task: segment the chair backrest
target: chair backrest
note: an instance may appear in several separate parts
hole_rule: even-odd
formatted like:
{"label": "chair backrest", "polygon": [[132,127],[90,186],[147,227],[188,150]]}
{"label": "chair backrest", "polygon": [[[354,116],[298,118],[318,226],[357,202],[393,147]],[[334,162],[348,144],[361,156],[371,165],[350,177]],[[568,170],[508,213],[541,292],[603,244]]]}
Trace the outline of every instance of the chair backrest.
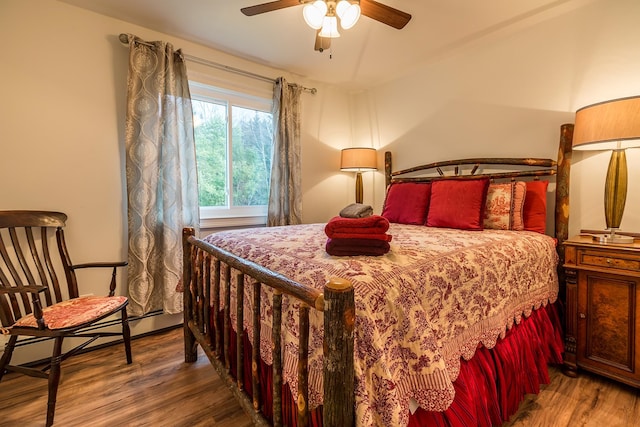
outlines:
{"label": "chair backrest", "polygon": [[[65,243],[63,230],[67,217],[64,213],[41,211],[17,211],[0,211],[0,320],[3,326],[10,326],[23,316],[32,313],[32,294],[19,290],[28,286],[43,286],[47,288],[40,295],[40,300],[43,307],[78,296],[77,282]],[[12,290],[8,294],[2,290]]]}

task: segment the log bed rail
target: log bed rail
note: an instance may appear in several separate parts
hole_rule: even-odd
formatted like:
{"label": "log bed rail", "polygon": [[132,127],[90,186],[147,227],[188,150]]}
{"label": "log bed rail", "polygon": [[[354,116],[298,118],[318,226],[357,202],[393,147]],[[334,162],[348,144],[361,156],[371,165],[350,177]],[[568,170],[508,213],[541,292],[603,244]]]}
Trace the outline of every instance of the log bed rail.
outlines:
{"label": "log bed rail", "polygon": [[[193,228],[184,228],[183,234],[184,333],[185,351],[185,362],[197,361],[197,345],[200,344],[207,357],[235,395],[246,412],[251,414],[255,425],[269,425],[260,412],[261,405],[258,367],[260,363],[260,287],[265,286],[273,288],[273,363],[272,368],[273,382],[273,425],[281,426],[282,392],[281,340],[282,294],[300,300],[299,317],[300,330],[299,345],[297,411],[297,426],[309,425],[308,390],[308,370],[309,310],[313,309],[324,312],[324,385],[323,426],[349,426],[355,423],[354,370],[353,359],[355,308],[353,287],[349,281],[333,277],[326,283],[322,292],[289,279],[233,254],[197,239]],[[243,391],[243,350],[244,291],[245,275],[255,279],[253,309],[251,316],[254,333],[252,344],[252,402]],[[237,325],[236,355],[237,381],[231,376],[229,355],[231,326],[230,307],[231,269],[237,271],[236,301]],[[223,325],[215,315],[215,327],[210,329],[208,321],[210,314],[209,302],[212,298],[214,307],[220,307],[221,285],[225,291]],[[225,281],[221,284],[221,269],[225,269]]]}
{"label": "log bed rail", "polygon": [[[555,175],[557,162],[551,159],[531,158],[474,158],[436,162],[393,172],[391,170],[391,153],[387,151],[385,155],[385,173],[387,186],[393,182],[424,182],[448,179],[489,178],[493,180],[502,179],[513,179],[523,177],[537,177]],[[542,169],[486,173],[477,173],[481,166],[491,166],[489,165],[529,167],[534,166]],[[423,171],[436,171],[437,175],[432,176],[400,177],[404,175]],[[447,175],[443,168],[454,166],[453,175]],[[471,167],[470,171],[463,173],[463,166]]]}
{"label": "log bed rail", "polygon": [[[354,329],[355,317],[354,289],[349,281],[337,278],[329,280],[322,292],[297,282],[196,238],[194,228],[184,228],[183,233],[183,265],[185,362],[194,362],[197,358],[197,345],[200,345],[218,373],[225,381],[245,411],[250,414],[255,425],[270,425],[260,411],[263,404],[261,399],[258,367],[260,363],[260,290],[263,285],[273,289],[273,362],[272,366],[273,386],[273,425],[282,426],[282,378],[280,329],[282,318],[282,295],[300,300],[299,319],[300,328],[298,364],[297,426],[309,426],[307,354],[309,337],[309,310],[323,311],[324,321],[323,367],[324,371],[323,426],[342,427],[355,425]],[[562,267],[564,260],[564,248],[562,244],[567,237],[569,210],[569,181],[573,124],[564,124],[561,128],[557,161],[545,159],[469,159],[434,163],[396,172],[391,170],[391,153],[385,153],[385,171],[386,183],[409,181],[431,181],[435,179],[467,179],[487,176],[493,179],[512,179],[525,176],[536,178],[556,175],[555,228],[553,235],[558,241],[560,297],[564,299],[565,283]],[[255,280],[252,319],[254,334],[252,345],[252,401],[243,391],[243,335],[245,275]],[[230,297],[231,269],[236,270],[237,332],[236,351],[237,381],[231,376],[229,354],[230,350],[231,316]],[[480,164],[516,165],[541,168],[513,172],[477,173]],[[220,307],[221,287],[224,287],[223,320],[218,315],[214,317],[213,325],[209,326],[210,313],[209,300],[214,307]],[[400,177],[406,174],[433,168],[439,175],[432,177]],[[455,166],[453,176],[445,176],[441,168]],[[461,173],[461,168],[470,166],[473,171]],[[221,270],[225,273],[221,284]]]}

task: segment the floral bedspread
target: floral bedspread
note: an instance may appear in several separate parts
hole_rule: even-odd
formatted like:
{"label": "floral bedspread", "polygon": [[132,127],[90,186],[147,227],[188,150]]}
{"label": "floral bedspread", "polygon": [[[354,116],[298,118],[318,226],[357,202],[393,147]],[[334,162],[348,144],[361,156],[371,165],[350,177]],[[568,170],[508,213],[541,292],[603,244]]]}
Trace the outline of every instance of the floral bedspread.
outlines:
{"label": "floral bedspread", "polygon": [[[513,325],[542,305],[555,301],[558,293],[557,258],[554,239],[534,232],[497,230],[467,231],[409,225],[391,224],[389,232],[393,237],[389,254],[377,257],[332,257],[325,252],[324,224],[304,225],[228,231],[210,235],[204,240],[302,283],[321,290],[329,277],[336,276],[351,280],[355,290],[356,314],[355,351],[357,425],[406,425],[409,417],[409,404],[411,397],[423,408],[434,411],[444,411],[454,399],[453,381],[458,377],[461,357],[470,360],[480,342],[489,349]],[[322,313],[310,310],[309,404],[312,408],[322,403],[322,346],[323,326]],[[296,373],[298,330],[296,303],[283,298],[283,380],[289,383],[294,395],[297,387]],[[271,301],[269,289],[262,285],[261,354],[266,363],[271,363]],[[250,313],[252,286],[245,286],[245,313]],[[250,315],[244,321],[249,337],[253,336]],[[235,293],[232,289],[231,307],[235,307]]]}

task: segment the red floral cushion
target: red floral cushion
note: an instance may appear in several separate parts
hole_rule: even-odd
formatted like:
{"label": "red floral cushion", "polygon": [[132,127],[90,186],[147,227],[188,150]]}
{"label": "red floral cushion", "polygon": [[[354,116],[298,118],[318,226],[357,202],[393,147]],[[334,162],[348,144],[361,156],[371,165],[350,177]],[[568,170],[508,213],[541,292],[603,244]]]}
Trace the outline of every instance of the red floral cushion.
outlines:
{"label": "red floral cushion", "polygon": [[483,223],[485,229],[517,230],[523,230],[523,211],[526,189],[526,183],[522,181],[507,183],[491,183],[487,192]]}
{"label": "red floral cushion", "polygon": [[489,179],[471,179],[469,180],[448,180],[434,181],[432,185],[430,202],[426,226],[441,227],[470,230],[483,230],[483,219],[487,190],[489,183]]}
{"label": "red floral cushion", "polygon": [[548,181],[530,181],[526,183],[527,190],[525,200],[523,213],[524,223],[524,230],[533,231],[544,234],[546,231],[546,209]]}
{"label": "red floral cushion", "polygon": [[[127,297],[121,296],[108,297],[96,296],[85,296],[64,301],[45,308],[43,310],[43,316],[47,329],[60,329],[69,328],[81,325],[99,318],[122,307],[128,301]],[[30,314],[19,319],[13,326],[16,327],[32,327],[37,328],[38,326],[34,315]]]}
{"label": "red floral cushion", "polygon": [[431,183],[418,183],[406,182],[404,183],[394,183],[389,187],[381,216],[385,217],[390,222],[395,223],[419,225],[424,225],[427,214],[431,187]]}

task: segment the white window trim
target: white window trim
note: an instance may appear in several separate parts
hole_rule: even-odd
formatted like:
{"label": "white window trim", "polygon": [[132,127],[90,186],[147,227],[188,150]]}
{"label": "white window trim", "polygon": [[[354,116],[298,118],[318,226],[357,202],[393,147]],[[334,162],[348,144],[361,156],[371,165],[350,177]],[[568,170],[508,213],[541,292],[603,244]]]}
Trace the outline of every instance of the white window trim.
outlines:
{"label": "white window trim", "polygon": [[[255,206],[217,207],[200,207],[200,228],[212,228],[246,226],[266,225],[267,219],[267,205]],[[234,106],[252,108],[260,111],[271,112],[272,100],[252,95],[205,84],[194,81],[189,81],[190,91],[193,99],[218,103],[222,102],[227,103],[229,107]],[[227,125],[231,126],[230,116]]]}
{"label": "white window trim", "polygon": [[266,225],[267,220],[267,216],[251,216],[247,217],[214,218],[201,218],[200,223],[200,229],[209,229],[233,227],[258,226],[262,225],[262,226]]}

